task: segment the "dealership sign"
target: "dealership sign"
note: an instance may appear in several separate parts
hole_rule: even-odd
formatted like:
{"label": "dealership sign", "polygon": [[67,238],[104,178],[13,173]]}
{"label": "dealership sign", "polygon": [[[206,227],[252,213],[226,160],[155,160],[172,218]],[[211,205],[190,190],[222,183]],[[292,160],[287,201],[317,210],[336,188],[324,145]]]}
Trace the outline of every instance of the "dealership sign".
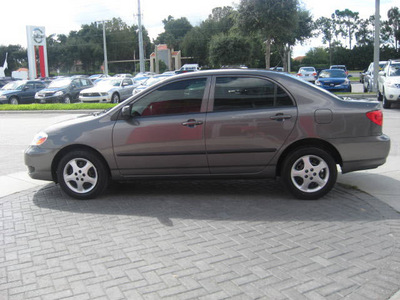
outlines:
{"label": "dealership sign", "polygon": [[[34,79],[40,77],[48,77],[49,75],[48,71],[47,54],[46,42],[45,27],[33,26],[26,26],[28,50],[29,77],[29,78]],[[37,67],[39,63],[39,68]]]}

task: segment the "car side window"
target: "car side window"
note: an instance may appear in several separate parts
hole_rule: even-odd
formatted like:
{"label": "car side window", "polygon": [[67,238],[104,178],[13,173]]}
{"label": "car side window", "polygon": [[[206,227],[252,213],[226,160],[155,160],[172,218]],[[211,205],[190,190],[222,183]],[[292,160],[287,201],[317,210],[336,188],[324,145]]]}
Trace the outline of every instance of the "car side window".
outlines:
{"label": "car side window", "polygon": [[36,91],[37,90],[44,89],[45,87],[45,85],[41,83],[36,83],[35,86]]}
{"label": "car side window", "polygon": [[87,86],[91,85],[89,80],[85,79],[81,79],[81,82],[82,86]]}
{"label": "car side window", "polygon": [[133,83],[131,79],[124,79],[123,82],[123,86],[128,86],[126,85],[130,86],[128,85],[133,85]]}
{"label": "car side window", "polygon": [[206,84],[206,78],[199,78],[195,79],[182,80],[167,84],[151,92],[132,105],[132,109],[131,114],[134,116],[148,116],[165,115],[178,114],[197,113],[201,111],[201,106]]}
{"label": "car side window", "polygon": [[28,83],[25,85],[25,89],[28,90],[34,90],[34,83]]}
{"label": "car side window", "polygon": [[287,93],[278,85],[268,80],[258,78],[238,77],[217,77],[216,81],[214,99],[214,111],[225,111],[251,109],[261,109],[282,106],[293,106],[293,102]]}

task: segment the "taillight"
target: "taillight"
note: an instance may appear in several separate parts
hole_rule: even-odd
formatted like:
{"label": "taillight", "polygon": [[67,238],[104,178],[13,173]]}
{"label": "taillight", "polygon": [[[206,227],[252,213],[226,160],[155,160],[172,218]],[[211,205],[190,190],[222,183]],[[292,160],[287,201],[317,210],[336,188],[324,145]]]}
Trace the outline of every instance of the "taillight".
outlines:
{"label": "taillight", "polygon": [[302,73],[298,73],[297,76],[302,76]]}
{"label": "taillight", "polygon": [[380,126],[382,126],[383,122],[383,114],[381,110],[374,110],[376,111],[371,111],[366,113],[366,115],[371,121]]}
{"label": "taillight", "polygon": [[317,76],[317,72],[316,74],[314,71],[313,76]]}

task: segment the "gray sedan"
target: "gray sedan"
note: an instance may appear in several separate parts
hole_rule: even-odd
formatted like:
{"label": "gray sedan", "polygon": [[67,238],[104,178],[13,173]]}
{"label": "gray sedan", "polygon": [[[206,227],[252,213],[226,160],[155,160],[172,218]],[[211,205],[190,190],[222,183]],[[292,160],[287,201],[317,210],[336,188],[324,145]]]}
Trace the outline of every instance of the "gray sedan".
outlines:
{"label": "gray sedan", "polygon": [[280,178],[287,190],[299,199],[317,199],[329,192],[336,182],[338,165],[343,173],[359,170],[375,168],[385,163],[390,147],[390,138],[382,133],[382,111],[378,102],[344,100],[322,89],[283,73],[257,70],[215,70],[178,75],[162,81],[109,110],[56,124],[37,134],[25,153],[25,161],[31,178],[58,182],[65,193],[78,199],[86,199],[96,197],[104,191],[111,180],[122,181],[143,178]]}
{"label": "gray sedan", "polygon": [[79,95],[80,102],[105,102],[118,103],[130,97],[135,86],[131,78],[105,78],[92,87],[81,91]]}

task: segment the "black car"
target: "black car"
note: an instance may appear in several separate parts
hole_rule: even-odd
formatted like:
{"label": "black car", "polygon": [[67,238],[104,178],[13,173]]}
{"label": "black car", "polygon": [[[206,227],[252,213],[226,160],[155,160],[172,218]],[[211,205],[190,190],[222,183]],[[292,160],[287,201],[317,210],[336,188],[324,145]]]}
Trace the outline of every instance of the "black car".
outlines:
{"label": "black car", "polygon": [[91,88],[93,84],[91,80],[87,78],[61,78],[55,80],[51,82],[47,88],[42,90],[35,95],[35,99],[37,103],[68,103],[75,102],[79,101],[79,93],[84,89]]}
{"label": "black car", "polygon": [[46,87],[46,85],[44,82],[36,81],[19,80],[17,81],[12,81],[3,86],[0,90],[0,104],[29,104],[35,102],[35,94]]}

